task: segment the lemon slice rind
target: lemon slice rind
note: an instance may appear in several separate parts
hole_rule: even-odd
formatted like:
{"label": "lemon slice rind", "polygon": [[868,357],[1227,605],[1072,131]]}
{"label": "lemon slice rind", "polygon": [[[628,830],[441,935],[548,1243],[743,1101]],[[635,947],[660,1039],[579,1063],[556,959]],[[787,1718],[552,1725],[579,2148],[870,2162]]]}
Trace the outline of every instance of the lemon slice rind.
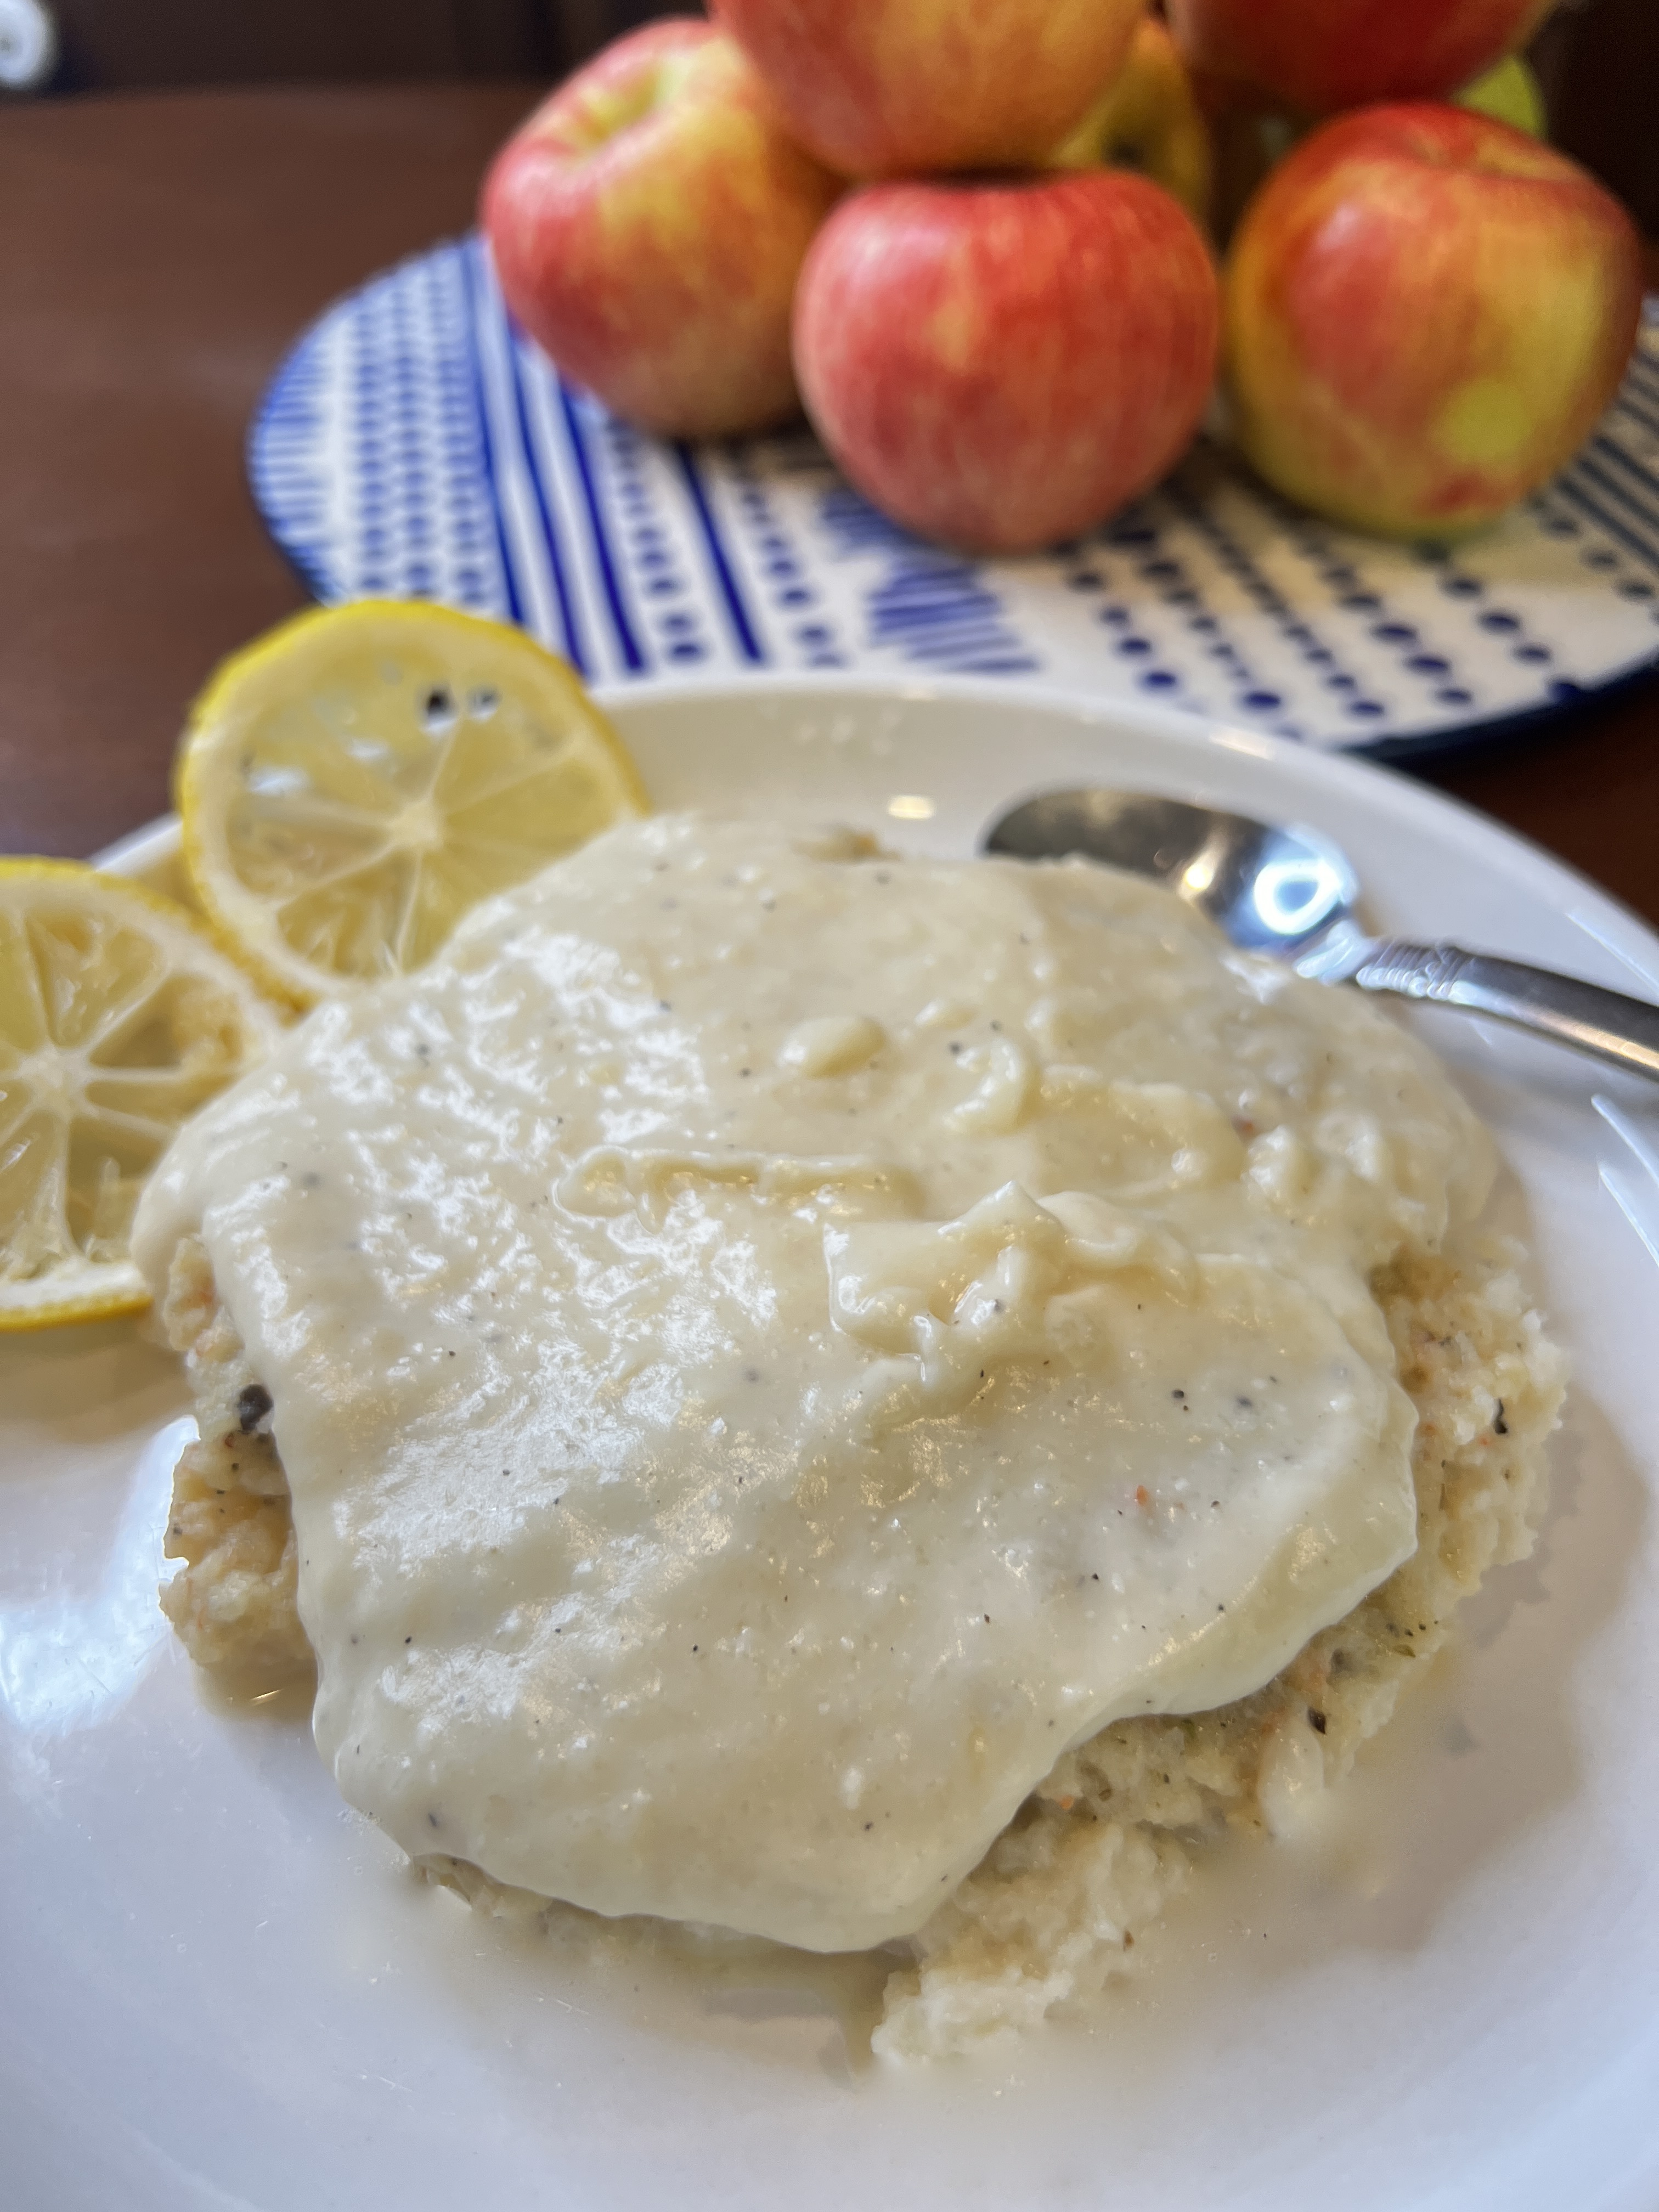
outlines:
{"label": "lemon slice rind", "polygon": [[143,1311],[152,1301],[143,1277],[133,1261],[100,1262],[81,1260],[53,1272],[54,1295],[50,1298],[30,1295],[31,1283],[0,1282],[0,1334],[34,1330],[64,1324],[110,1318]]}

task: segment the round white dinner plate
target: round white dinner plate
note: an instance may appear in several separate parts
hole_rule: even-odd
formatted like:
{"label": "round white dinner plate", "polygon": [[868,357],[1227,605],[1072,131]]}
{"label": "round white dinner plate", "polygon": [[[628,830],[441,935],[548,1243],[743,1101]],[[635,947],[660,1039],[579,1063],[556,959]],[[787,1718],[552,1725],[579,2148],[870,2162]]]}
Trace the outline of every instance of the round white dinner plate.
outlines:
{"label": "round white dinner plate", "polygon": [[[963,2062],[897,2072],[867,2057],[869,1973],[753,1949],[725,1968],[653,1952],[609,1933],[556,1941],[476,1916],[408,1875],[394,1847],[338,1802],[291,1697],[237,1708],[203,1688],[155,1607],[171,1462],[189,1423],[176,1363],[126,1322],[0,1341],[0,2196],[10,2212],[453,2212],[453,2207],[835,2211],[878,2200],[915,2212],[1103,2206],[1143,2212],[1653,2212],[1659,2191],[1659,1437],[1649,1395],[1659,1359],[1659,1091],[1458,1015],[1419,1018],[1498,1134],[1510,1169],[1498,1211],[1533,1247],[1534,1286],[1574,1364],[1547,1522],[1533,1561],[1493,1577],[1455,1655],[1433,1665],[1306,1846],[1240,1844],[1210,1862],[1090,2018]],[[611,703],[658,803],[755,813],[785,806],[876,826],[899,849],[964,854],[1001,806],[1035,789],[1095,778],[1315,823],[1348,848],[1382,924],[1485,945],[1659,997],[1659,940],[1589,885],[1486,822],[1385,771],[1177,717],[980,684],[884,687],[819,682],[616,697]],[[116,865],[165,869],[172,834],[163,827],[117,852]]]}

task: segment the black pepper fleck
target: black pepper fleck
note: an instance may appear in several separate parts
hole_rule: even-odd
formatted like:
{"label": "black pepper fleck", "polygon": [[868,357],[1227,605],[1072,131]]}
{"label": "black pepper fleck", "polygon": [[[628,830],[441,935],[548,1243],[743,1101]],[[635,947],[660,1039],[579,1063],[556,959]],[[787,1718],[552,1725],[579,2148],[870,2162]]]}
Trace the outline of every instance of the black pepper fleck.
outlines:
{"label": "black pepper fleck", "polygon": [[271,1413],[273,1402],[270,1393],[261,1383],[253,1382],[243,1387],[237,1401],[239,1423],[242,1434],[252,1434]]}

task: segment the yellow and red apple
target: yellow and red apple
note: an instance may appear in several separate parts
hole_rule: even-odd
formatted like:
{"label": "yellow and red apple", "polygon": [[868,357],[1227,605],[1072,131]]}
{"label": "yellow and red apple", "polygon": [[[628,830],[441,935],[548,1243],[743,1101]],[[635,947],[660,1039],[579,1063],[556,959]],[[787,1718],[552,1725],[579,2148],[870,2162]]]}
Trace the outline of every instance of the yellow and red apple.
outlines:
{"label": "yellow and red apple", "polygon": [[872,185],[842,201],[817,235],[801,275],[795,312],[795,360],[808,414],[843,472],[885,514],[926,536],[971,550],[1018,552],[1074,535],[1097,524],[1165,474],[1193,438],[1212,389],[1218,337],[1218,283],[1210,252],[1191,219],[1166,191],[1130,172],[1100,170],[1041,179],[892,182]]}
{"label": "yellow and red apple", "polygon": [[521,324],[565,372],[632,422],[663,434],[691,437],[737,434],[789,418],[799,409],[790,362],[790,303],[808,243],[843,185],[787,136],[765,91],[735,42],[707,23],[670,20],[620,40],[554,93],[501,150],[484,183],[480,215],[507,302]]}
{"label": "yellow and red apple", "polygon": [[1277,489],[1334,519],[1382,532],[1429,538],[1451,537],[1487,523],[1552,476],[1583,442],[1616,392],[1636,339],[1644,289],[1640,244],[1630,218],[1613,198],[1570,159],[1502,123],[1457,106],[1428,102],[1379,106],[1340,118],[1310,134],[1276,168],[1250,203],[1234,236],[1224,274],[1225,355],[1237,438],[1251,464]]}
{"label": "yellow and red apple", "polygon": [[1171,192],[1201,226],[1209,222],[1213,158],[1209,127],[1200,110],[1188,69],[1164,23],[1149,15],[1139,22],[1125,62],[1083,121],[1048,158],[1054,167],[1083,169],[1103,165],[1133,167]]}
{"label": "yellow and red apple", "polygon": [[831,167],[857,178],[1035,166],[1079,122],[1124,59],[1146,0],[711,0],[714,15],[744,45],[799,142]]}
{"label": "yellow and red apple", "polygon": [[1367,102],[1451,95],[1527,40],[1553,4],[1553,0],[1167,0],[1167,12],[1177,41],[1194,69],[1249,90],[1268,106],[1306,115],[1324,115]]}

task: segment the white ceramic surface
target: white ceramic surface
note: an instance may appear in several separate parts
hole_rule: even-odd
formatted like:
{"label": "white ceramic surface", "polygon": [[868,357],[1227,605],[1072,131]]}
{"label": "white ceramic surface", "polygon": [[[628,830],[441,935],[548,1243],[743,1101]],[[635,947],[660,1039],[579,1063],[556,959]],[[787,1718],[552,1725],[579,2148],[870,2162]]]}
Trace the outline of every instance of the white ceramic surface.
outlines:
{"label": "white ceramic surface", "polygon": [[[1604,1166],[1639,1212],[1651,1179],[1591,1102],[1601,1092],[1652,1143],[1659,1096],[1560,1053],[1437,1012],[1420,1018],[1498,1133],[1511,1170],[1500,1207],[1534,1243],[1536,1282],[1576,1370],[1543,1543],[1475,1603],[1468,1636],[1367,1757],[1317,1848],[1247,1848],[1208,1868],[1093,2021],[975,2061],[908,2075],[872,2067],[844,2024],[860,1983],[779,1954],[723,1976],[612,1947],[592,1956],[481,1920],[407,1878],[392,1846],[338,1804],[290,1699],[235,1709],[204,1694],[153,1604],[170,1463],[186,1404],[173,1362],[128,1322],[0,1341],[0,2189],[8,2212],[315,2212],[338,2208],[765,2208],[1114,2207],[1127,2212],[1651,2212],[1659,2200],[1659,1449],[1649,1395],[1659,1335],[1659,1269],[1600,1180]],[[1382,923],[1459,936],[1659,996],[1659,940],[1589,886],[1495,828],[1382,771],[1173,718],[934,683],[903,691],[801,685],[615,701],[657,801],[756,811],[783,799],[880,826],[896,847],[962,854],[1001,805],[1036,787],[1096,777],[1313,822],[1347,846]],[[129,867],[166,862],[166,830],[125,853]]]}

